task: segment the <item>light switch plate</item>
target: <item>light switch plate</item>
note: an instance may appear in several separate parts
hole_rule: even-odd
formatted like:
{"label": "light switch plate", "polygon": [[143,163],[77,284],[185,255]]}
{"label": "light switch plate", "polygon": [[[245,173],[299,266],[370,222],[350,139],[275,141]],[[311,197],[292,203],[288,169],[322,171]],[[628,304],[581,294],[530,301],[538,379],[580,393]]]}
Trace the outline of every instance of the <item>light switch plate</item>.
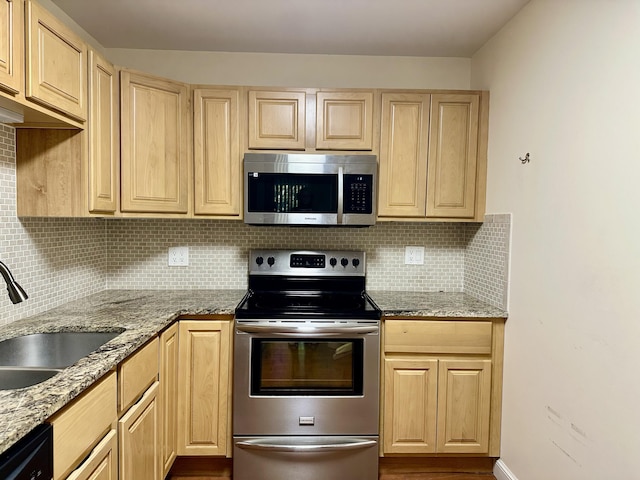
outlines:
{"label": "light switch plate", "polygon": [[189,246],[179,246],[177,247],[169,247],[168,254],[168,266],[189,266]]}
{"label": "light switch plate", "polygon": [[405,264],[414,265],[424,265],[424,254],[425,250],[424,246],[405,246]]}

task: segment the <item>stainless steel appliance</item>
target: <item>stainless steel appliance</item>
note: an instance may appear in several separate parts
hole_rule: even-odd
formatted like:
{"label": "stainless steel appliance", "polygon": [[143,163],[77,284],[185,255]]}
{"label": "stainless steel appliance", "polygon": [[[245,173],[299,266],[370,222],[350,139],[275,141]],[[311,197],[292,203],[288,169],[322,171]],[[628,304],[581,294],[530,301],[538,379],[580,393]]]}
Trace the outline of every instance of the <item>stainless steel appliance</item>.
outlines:
{"label": "stainless steel appliance", "polygon": [[246,153],[244,159],[244,222],[251,224],[313,225],[320,226],[369,226],[375,224],[376,212],[377,161],[374,155],[273,154],[258,154]]}
{"label": "stainless steel appliance", "polygon": [[379,413],[380,311],[365,292],[365,252],[339,251],[307,251],[257,250],[250,253],[249,291],[236,310],[233,402],[234,480],[321,480],[373,480],[378,478],[378,431]]}

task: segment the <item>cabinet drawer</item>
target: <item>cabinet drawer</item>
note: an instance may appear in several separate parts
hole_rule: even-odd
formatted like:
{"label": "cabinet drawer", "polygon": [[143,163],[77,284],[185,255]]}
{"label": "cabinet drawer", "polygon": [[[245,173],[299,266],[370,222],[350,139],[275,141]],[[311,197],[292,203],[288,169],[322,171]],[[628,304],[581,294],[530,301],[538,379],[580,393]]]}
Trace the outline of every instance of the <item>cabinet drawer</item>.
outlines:
{"label": "cabinet drawer", "polygon": [[117,437],[116,430],[113,428],[95,448],[90,455],[66,480],[117,480]]}
{"label": "cabinet drawer", "polygon": [[81,396],[55,415],[48,421],[53,425],[54,458],[54,479],[57,480],[64,477],[85,457],[116,421],[116,373],[112,372],[99,381]]}
{"label": "cabinet drawer", "polygon": [[385,341],[384,350],[389,353],[394,352],[404,353],[408,352],[417,353],[434,353],[445,354],[449,353],[462,354],[483,354],[490,355],[492,350],[492,323],[477,321],[432,321],[410,320],[386,320],[385,325]]}
{"label": "cabinet drawer", "polygon": [[157,380],[158,374],[159,350],[159,340],[156,338],[129,357],[118,366],[118,412],[120,413],[125,411],[139,399],[149,386]]}

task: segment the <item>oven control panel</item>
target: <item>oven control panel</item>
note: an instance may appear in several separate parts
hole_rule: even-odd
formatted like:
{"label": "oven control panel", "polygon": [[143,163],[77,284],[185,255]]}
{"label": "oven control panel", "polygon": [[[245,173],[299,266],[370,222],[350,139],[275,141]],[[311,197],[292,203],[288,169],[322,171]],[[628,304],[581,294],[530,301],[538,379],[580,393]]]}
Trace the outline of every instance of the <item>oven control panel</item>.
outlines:
{"label": "oven control panel", "polygon": [[338,251],[332,250],[326,251],[278,250],[251,250],[249,261],[249,273],[261,275],[301,275],[352,276],[364,276],[366,264],[365,260],[366,256],[365,252],[359,251]]}

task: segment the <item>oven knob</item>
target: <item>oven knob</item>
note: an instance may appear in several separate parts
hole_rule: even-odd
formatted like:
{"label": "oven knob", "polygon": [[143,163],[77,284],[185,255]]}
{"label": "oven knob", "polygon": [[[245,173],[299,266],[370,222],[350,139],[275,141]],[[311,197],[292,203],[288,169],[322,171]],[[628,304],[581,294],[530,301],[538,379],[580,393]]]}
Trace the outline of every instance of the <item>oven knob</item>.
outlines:
{"label": "oven knob", "polygon": [[352,259],[352,264],[354,268],[357,268],[359,266],[360,262],[361,261],[357,258],[353,258],[355,259]]}
{"label": "oven knob", "polygon": [[260,266],[261,265],[262,265],[264,261],[263,257],[259,256],[260,257],[257,257],[255,261],[256,261],[256,264]]}
{"label": "oven knob", "polygon": [[349,263],[347,258],[342,258],[341,261],[341,265],[344,267],[346,267],[348,264]]}
{"label": "oven knob", "polygon": [[337,264],[337,259],[335,257],[331,257],[333,258],[330,258],[329,262],[332,267],[335,267]]}
{"label": "oven knob", "polygon": [[275,262],[275,258],[271,256],[272,257],[268,257],[267,262],[269,266],[273,266]]}

